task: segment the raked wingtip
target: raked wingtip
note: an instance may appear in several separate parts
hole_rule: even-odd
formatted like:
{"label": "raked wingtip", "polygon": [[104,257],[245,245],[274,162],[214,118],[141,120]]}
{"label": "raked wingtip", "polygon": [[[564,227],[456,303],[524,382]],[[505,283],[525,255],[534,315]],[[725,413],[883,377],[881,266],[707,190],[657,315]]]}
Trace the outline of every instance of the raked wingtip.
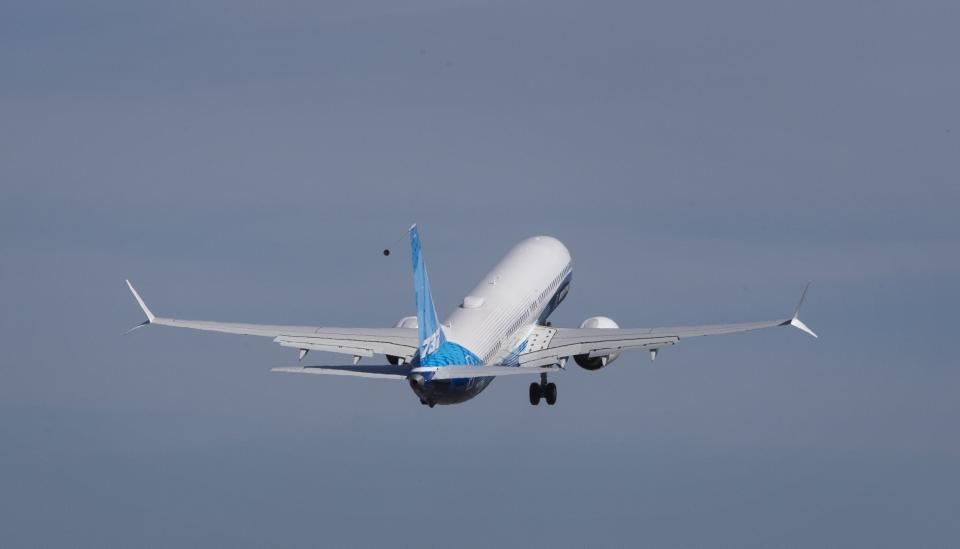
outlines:
{"label": "raked wingtip", "polygon": [[147,318],[147,324],[155,320],[155,316],[147,306],[144,301],[135,289],[130,281],[127,278],[126,283],[128,287],[143,311]]}

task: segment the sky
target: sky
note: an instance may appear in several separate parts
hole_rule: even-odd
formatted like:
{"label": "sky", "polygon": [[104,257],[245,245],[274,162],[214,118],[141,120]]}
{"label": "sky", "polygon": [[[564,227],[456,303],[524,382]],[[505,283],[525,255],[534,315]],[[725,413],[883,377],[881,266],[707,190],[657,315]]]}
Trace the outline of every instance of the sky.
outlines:
{"label": "sky", "polygon": [[[7,0],[0,5],[0,538],[2,546],[469,547],[950,547],[960,535],[956,512],[960,490],[960,375],[952,341],[960,302],[960,137],[959,4],[947,1],[511,2],[466,1],[86,2]],[[598,373],[572,367],[557,376],[558,405],[531,407],[522,376],[496,380],[481,396],[463,405],[427,409],[402,382],[271,374],[269,368],[296,364],[296,353],[264,339],[153,328],[120,335],[143,318],[122,280],[131,278],[156,314],[184,318],[337,326],[391,326],[415,306],[408,255],[379,253],[418,222],[438,308],[444,316],[514,242],[535,234],[555,235],[572,251],[574,274],[571,294],[551,319],[567,327],[599,313],[627,328],[761,320],[788,316],[806,281],[813,280],[802,317],[821,339],[785,329],[683,341],[651,362],[644,353],[626,355]],[[312,364],[344,363],[343,356],[310,353]]]}

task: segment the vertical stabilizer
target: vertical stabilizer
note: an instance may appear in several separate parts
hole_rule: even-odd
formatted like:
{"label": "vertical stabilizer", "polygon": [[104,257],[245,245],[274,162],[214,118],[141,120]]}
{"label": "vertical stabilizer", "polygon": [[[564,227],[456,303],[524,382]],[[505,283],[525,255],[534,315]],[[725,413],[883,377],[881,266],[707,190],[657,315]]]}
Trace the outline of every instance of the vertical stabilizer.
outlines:
{"label": "vertical stabilizer", "polygon": [[421,362],[425,361],[431,354],[435,353],[446,340],[438,320],[433,300],[426,268],[422,253],[421,244],[416,223],[409,230],[411,246],[414,284],[418,327],[419,349]]}

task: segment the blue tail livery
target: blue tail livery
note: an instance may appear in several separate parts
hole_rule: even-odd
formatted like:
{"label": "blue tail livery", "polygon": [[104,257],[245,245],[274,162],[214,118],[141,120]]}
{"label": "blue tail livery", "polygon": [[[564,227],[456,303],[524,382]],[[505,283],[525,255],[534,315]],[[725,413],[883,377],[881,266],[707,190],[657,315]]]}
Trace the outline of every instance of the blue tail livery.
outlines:
{"label": "blue tail livery", "polygon": [[419,358],[420,365],[427,366],[468,365],[481,364],[482,360],[475,354],[457,343],[448,341],[443,329],[439,322],[433,300],[417,227],[415,223],[409,230],[410,236],[418,328]]}
{"label": "blue tail livery", "polygon": [[417,226],[413,224],[409,230],[411,248],[415,295],[416,299],[416,313],[418,324],[418,333],[419,351],[422,362],[437,351],[446,340],[438,319],[431,292],[429,280],[422,252]]}

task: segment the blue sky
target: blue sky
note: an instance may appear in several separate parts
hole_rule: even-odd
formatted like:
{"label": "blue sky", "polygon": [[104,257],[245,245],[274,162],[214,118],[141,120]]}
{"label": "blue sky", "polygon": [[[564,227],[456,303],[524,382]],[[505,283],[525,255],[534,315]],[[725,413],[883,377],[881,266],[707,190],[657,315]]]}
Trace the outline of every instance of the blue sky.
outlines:
{"label": "blue sky", "polygon": [[[0,7],[0,405],[0,537],[7,546],[461,546],[854,547],[948,546],[960,533],[953,516],[960,482],[960,376],[950,344],[958,308],[960,76],[956,69],[958,6],[952,2],[491,2],[198,2],[186,4],[12,1]],[[208,319],[320,325],[391,325],[414,308],[407,254],[379,255],[411,222],[419,222],[438,308],[442,316],[514,242],[535,234],[552,234],[567,243],[574,260],[574,287],[552,320],[567,327],[599,313],[630,327],[758,320],[789,314],[805,281],[814,281],[803,315],[820,340],[789,330],[685,341],[650,364],[645,355],[626,356],[600,373],[573,369],[558,378],[559,405],[534,408],[526,404],[526,380],[501,379],[467,405],[427,410],[403,384],[269,374],[269,367],[295,363],[295,354],[265,340],[153,328],[119,336],[142,317],[122,281],[129,276],[157,314]]]}

